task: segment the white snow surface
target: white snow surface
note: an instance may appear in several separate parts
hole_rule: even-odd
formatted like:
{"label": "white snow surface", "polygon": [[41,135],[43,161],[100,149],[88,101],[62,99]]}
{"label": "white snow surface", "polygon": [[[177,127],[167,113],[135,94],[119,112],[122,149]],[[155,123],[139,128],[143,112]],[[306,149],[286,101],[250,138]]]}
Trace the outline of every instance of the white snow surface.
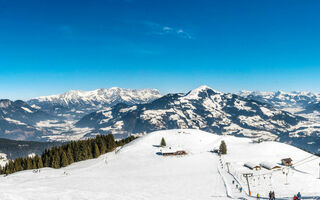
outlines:
{"label": "white snow surface", "polygon": [[[274,190],[277,198],[282,197],[286,199],[300,191],[304,197],[314,197],[320,195],[320,181],[317,177],[319,168],[319,158],[314,156],[316,160],[300,165],[289,172],[289,184],[285,186],[285,175],[280,171],[263,170],[259,171],[252,171],[242,166],[245,162],[259,163],[263,161],[280,162],[280,158],[291,157],[294,163],[312,155],[287,144],[272,142],[253,143],[250,139],[230,136],[222,136],[197,130],[178,130],[158,131],[146,135],[113,152],[100,156],[99,158],[75,163],[67,167],[59,169],[44,168],[34,174],[32,170],[19,172],[5,177],[0,176],[0,187],[1,199],[8,200],[30,200],[45,199],[49,200],[94,199],[130,200],[134,199],[145,200],[191,200],[252,198],[247,196],[247,191],[244,179],[240,178],[242,173],[249,171],[255,175],[255,182],[252,177],[250,180],[253,196],[258,192],[265,198],[270,190]],[[184,156],[161,156],[159,146],[162,137],[164,137],[168,147],[176,148],[185,150],[188,154]],[[222,156],[223,169],[221,166],[218,155],[210,151],[220,145],[221,139],[226,142],[229,154]],[[272,178],[265,181],[261,175],[258,183],[258,173],[263,174],[272,174]],[[241,193],[237,190],[232,182],[233,180],[245,190]],[[226,162],[230,163],[230,175],[226,170]]]}

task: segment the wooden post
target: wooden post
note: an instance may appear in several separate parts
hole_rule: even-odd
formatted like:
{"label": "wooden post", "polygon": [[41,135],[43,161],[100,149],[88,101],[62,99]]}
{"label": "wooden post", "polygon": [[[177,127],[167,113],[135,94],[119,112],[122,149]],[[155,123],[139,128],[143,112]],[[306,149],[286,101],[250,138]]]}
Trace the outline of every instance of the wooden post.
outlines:
{"label": "wooden post", "polygon": [[252,177],[254,175],[251,173],[246,173],[248,174],[243,174],[243,175],[246,179],[248,187],[248,191],[250,197],[251,196],[251,192],[249,182],[248,177]]}
{"label": "wooden post", "polygon": [[226,162],[228,173],[230,173],[229,167],[230,163],[228,162]]}
{"label": "wooden post", "polygon": [[319,164],[319,180],[320,178],[320,162]]}
{"label": "wooden post", "polygon": [[286,181],[285,185],[286,185],[290,184],[288,182],[289,168],[288,166],[286,169],[287,171],[285,173],[286,177]]}

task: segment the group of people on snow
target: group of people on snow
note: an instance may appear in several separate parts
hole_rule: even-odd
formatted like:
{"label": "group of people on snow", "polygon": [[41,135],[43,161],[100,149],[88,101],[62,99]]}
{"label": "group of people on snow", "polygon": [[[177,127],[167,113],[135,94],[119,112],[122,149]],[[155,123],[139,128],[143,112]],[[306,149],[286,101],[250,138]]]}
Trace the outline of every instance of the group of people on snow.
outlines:
{"label": "group of people on snow", "polygon": [[[275,195],[274,191],[270,191],[269,194],[269,200],[275,200]],[[297,195],[294,195],[293,200],[301,200],[301,194],[299,191]],[[257,193],[257,199],[260,199],[260,195],[261,194]]]}
{"label": "group of people on snow", "polygon": [[269,200],[275,200],[275,192],[274,191],[270,191],[269,194]]}
{"label": "group of people on snow", "polygon": [[301,195],[299,191],[297,195],[294,195],[293,200],[301,200]]}
{"label": "group of people on snow", "polygon": [[[269,194],[269,200],[275,200],[275,195],[274,191],[270,191]],[[257,199],[260,199],[260,195],[261,194],[257,193]]]}

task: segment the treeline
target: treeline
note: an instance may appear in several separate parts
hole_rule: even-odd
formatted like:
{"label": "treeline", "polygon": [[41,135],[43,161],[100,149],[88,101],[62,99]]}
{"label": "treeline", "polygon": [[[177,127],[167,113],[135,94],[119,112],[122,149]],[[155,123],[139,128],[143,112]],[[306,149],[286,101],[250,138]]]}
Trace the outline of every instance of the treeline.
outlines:
{"label": "treeline", "polygon": [[85,160],[99,157],[102,154],[112,151],[117,147],[128,143],[135,139],[135,137],[131,136],[125,139],[119,141],[115,141],[113,135],[109,134],[110,135],[99,135],[94,138],[84,140],[74,141],[64,145],[47,149],[43,152],[41,156],[37,155],[33,157],[19,158],[14,159],[16,160],[10,160],[3,169],[0,166],[0,174],[9,174],[24,170],[37,169],[45,167],[58,168],[64,167],[73,163]]}

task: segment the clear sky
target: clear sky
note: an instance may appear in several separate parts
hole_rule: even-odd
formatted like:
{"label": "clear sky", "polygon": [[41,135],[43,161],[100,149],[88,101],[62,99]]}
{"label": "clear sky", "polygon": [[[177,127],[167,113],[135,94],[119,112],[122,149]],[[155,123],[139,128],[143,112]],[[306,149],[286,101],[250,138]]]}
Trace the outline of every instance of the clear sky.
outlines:
{"label": "clear sky", "polygon": [[171,0],[0,0],[0,98],[25,99],[36,96],[60,93],[73,89],[88,90],[117,86],[127,88],[158,88],[162,93],[175,92],[185,92],[205,83],[217,90],[228,92],[243,90],[285,91],[302,90],[320,92],[320,1],[302,0],[204,0]]}

